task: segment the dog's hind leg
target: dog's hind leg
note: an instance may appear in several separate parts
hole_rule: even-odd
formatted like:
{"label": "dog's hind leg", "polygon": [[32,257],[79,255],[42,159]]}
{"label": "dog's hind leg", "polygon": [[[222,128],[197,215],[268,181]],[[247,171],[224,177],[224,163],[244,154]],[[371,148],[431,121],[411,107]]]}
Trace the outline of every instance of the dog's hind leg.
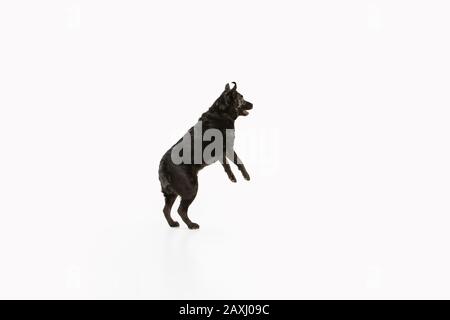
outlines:
{"label": "dog's hind leg", "polygon": [[181,200],[178,212],[180,216],[190,229],[197,229],[199,228],[198,224],[194,223],[189,219],[188,214],[188,209],[191,204],[196,197],[198,189],[198,183],[197,172],[193,171],[192,167],[186,166],[175,166],[171,172],[171,179],[172,183],[170,186],[171,194],[176,194],[180,196]]}
{"label": "dog's hind leg", "polygon": [[195,198],[195,197],[191,199],[182,199],[180,203],[180,205],[178,209],[178,212],[183,221],[185,222],[189,229],[198,229],[199,227],[199,225],[198,224],[191,221],[188,216],[188,209],[191,204]]}
{"label": "dog's hind leg", "polygon": [[164,194],[165,200],[165,205],[163,210],[164,214],[165,217],[170,227],[178,227],[179,225],[179,223],[178,222],[173,220],[170,213],[173,205],[177,197],[177,195],[175,194]]}

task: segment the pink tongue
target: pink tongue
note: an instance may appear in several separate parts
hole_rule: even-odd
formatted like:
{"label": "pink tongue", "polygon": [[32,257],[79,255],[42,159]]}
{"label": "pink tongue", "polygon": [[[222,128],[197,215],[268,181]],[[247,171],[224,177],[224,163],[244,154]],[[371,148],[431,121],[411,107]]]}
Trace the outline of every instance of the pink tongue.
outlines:
{"label": "pink tongue", "polygon": [[242,112],[244,116],[246,116],[250,113],[248,111],[244,110]]}

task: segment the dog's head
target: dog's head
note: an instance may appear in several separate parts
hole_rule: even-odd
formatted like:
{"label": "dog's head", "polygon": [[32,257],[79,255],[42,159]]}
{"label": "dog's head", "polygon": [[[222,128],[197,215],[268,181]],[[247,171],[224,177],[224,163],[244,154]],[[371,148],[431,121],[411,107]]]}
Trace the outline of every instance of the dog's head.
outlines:
{"label": "dog's head", "polygon": [[227,114],[235,120],[238,116],[246,116],[250,113],[247,111],[253,109],[253,104],[245,100],[244,99],[242,94],[237,91],[237,86],[235,82],[233,82],[233,88],[230,88],[230,84],[226,84],[225,89],[219,99],[220,102],[219,107],[219,111]]}

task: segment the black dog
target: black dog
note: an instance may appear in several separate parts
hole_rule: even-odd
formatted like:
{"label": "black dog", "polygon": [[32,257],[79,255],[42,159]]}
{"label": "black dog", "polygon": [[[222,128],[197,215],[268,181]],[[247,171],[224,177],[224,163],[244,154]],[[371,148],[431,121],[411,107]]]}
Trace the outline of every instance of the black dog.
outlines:
{"label": "black dog", "polygon": [[[225,90],[209,109],[201,116],[197,125],[191,128],[183,139],[179,140],[172,148],[167,151],[160,162],[159,177],[165,199],[164,214],[167,221],[171,227],[178,227],[179,223],[173,220],[170,213],[174,202],[178,196],[182,197],[178,212],[180,216],[190,229],[198,229],[199,225],[191,221],[188,216],[188,208],[196,197],[198,189],[198,172],[206,166],[220,160],[230,180],[236,183],[236,179],[227,161],[227,157],[236,165],[246,180],[250,180],[249,174],[233,149],[234,139],[234,123],[238,116],[248,116],[248,110],[253,108],[252,103],[245,101],[240,93],[236,89],[236,83],[233,82],[234,86],[232,89],[227,83]],[[208,143],[204,140],[211,140],[211,133],[215,134],[214,142],[219,143],[222,137],[222,147],[212,150],[209,158],[202,155],[208,151]],[[174,156],[183,157],[182,161],[174,161]]]}

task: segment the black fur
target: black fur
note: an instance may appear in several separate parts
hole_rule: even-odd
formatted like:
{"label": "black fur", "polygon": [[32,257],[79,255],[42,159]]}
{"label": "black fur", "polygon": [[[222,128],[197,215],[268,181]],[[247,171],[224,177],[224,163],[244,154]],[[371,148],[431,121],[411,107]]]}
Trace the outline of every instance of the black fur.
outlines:
{"label": "black fur", "polygon": [[[163,211],[168,223],[171,227],[178,227],[179,223],[171,218],[171,209],[176,198],[180,196],[181,200],[178,212],[180,216],[190,229],[198,229],[199,225],[191,221],[188,216],[188,208],[194,200],[197,194],[198,188],[198,181],[197,176],[199,171],[209,164],[203,160],[197,164],[191,164],[187,163],[175,164],[172,160],[171,154],[173,149],[183,141],[181,139],[165,153],[160,163],[159,172],[159,177],[162,189],[165,199],[165,205]],[[202,123],[202,133],[209,129],[218,129],[224,138],[224,147],[228,144],[232,146],[234,141],[234,123],[238,116],[244,116],[248,115],[248,110],[253,108],[252,103],[245,101],[240,93],[236,90],[236,83],[233,83],[235,87],[231,88],[227,83],[225,90],[209,109],[199,119]],[[245,179],[250,180],[248,173],[232,147],[231,146],[228,156],[225,151],[219,157],[225,171],[232,182],[236,182],[236,179],[227,160],[227,157],[235,163]],[[191,136],[191,144],[194,145],[194,126],[188,132]],[[202,151],[211,142],[202,142]],[[232,129],[232,134],[227,133],[226,129]],[[193,157],[193,148],[191,148]]]}

